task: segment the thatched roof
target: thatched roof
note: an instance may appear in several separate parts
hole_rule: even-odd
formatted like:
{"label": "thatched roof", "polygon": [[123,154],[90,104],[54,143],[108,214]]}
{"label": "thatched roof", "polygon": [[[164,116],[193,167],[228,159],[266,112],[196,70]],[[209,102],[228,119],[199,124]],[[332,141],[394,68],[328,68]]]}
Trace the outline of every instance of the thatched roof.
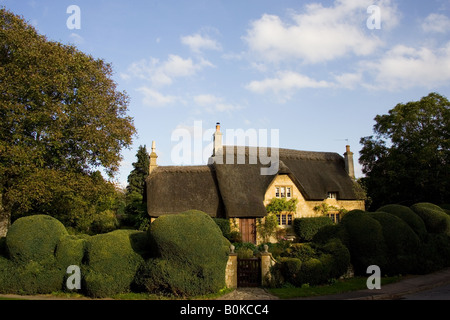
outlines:
{"label": "thatched roof", "polygon": [[150,216],[155,217],[168,214],[174,214],[193,209],[200,210],[205,212],[214,217],[219,216],[223,216],[223,206],[217,185],[216,175],[212,166],[169,166],[165,167],[157,167],[149,176],[146,181],[147,197],[147,209]]}
{"label": "thatched roof", "polygon": [[[191,209],[196,209],[204,211],[213,216],[239,217],[262,217],[267,214],[263,202],[267,189],[277,174],[288,174],[306,200],[324,200],[327,196],[327,192],[337,192],[340,200],[352,200],[356,199],[353,189],[353,182],[345,170],[345,165],[343,157],[336,153],[299,151],[287,149],[268,149],[248,147],[235,147],[223,146],[223,153],[218,153],[211,164],[206,166],[168,167],[159,167],[148,177],[148,211],[151,216],[158,216],[164,214],[176,213]],[[261,174],[261,168],[269,168],[272,164],[276,171],[269,175]],[[266,160],[260,157],[266,155]],[[279,156],[275,158],[277,150]],[[273,153],[274,159],[270,158]]]}

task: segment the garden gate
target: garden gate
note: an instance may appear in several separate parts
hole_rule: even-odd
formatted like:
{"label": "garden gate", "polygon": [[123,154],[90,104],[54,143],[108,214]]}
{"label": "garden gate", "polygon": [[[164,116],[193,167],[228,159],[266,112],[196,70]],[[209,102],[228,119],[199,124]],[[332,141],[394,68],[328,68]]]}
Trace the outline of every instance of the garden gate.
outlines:
{"label": "garden gate", "polygon": [[237,258],[237,283],[238,287],[257,287],[261,286],[261,258],[253,258],[241,259]]}

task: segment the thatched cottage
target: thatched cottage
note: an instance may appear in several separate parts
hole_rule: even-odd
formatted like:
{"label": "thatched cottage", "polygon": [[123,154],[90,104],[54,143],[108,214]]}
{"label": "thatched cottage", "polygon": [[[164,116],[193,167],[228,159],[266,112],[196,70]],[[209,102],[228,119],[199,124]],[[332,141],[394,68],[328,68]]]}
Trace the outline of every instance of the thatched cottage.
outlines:
{"label": "thatched cottage", "polygon": [[278,152],[277,169],[274,174],[267,175],[261,174],[261,169],[270,166],[262,164],[260,160],[251,157],[259,154],[261,148],[226,146],[222,146],[222,134],[218,123],[214,137],[214,150],[208,165],[194,166],[157,166],[155,148],[153,143],[150,158],[150,173],[147,179],[147,210],[151,218],[156,218],[162,215],[175,214],[192,209],[204,211],[211,216],[229,219],[232,225],[239,229],[243,241],[256,243],[260,241],[256,231],[256,218],[263,218],[267,215],[266,206],[273,198],[298,199],[296,212],[283,212],[277,216],[280,227],[290,229],[294,218],[315,216],[323,214],[316,207],[326,203],[332,209],[327,214],[334,220],[338,219],[339,209],[364,209],[364,201],[357,199],[354,187],[353,155],[348,145],[344,157],[334,153],[301,151],[285,149],[263,149],[269,155],[273,152]]}

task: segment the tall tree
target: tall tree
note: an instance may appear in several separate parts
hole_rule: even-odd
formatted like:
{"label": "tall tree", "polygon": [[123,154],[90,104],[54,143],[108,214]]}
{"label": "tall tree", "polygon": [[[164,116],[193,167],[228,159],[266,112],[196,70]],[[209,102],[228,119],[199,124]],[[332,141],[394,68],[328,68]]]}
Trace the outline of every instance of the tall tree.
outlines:
{"label": "tall tree", "polygon": [[149,156],[145,145],[139,147],[136,155],[137,161],[133,163],[133,169],[130,173],[127,179],[128,181],[126,200],[127,205],[125,211],[128,216],[129,224],[131,224],[135,227],[142,230],[147,228],[149,224],[149,217],[146,208],[146,194],[145,181],[149,174],[149,164],[150,166]]}
{"label": "tall tree", "polygon": [[45,36],[38,34],[35,29],[20,17],[2,8],[0,12],[0,189],[2,196],[3,222],[8,221],[11,214],[28,214],[43,204],[51,203],[60,192],[48,192],[53,188],[75,194],[79,185],[75,182],[87,179],[100,185],[104,182],[91,176],[99,169],[103,169],[112,178],[119,169],[122,148],[130,147],[135,130],[132,118],[127,115],[129,100],[126,94],[117,90],[117,85],[112,79],[112,68],[110,64],[81,52],[77,48],[48,40]]}
{"label": "tall tree", "polygon": [[372,209],[388,203],[403,203],[407,204],[422,201],[427,201],[439,204],[450,201],[450,102],[444,97],[436,93],[431,93],[419,101],[411,102],[404,104],[400,103],[386,115],[376,115],[374,128],[375,136],[365,137],[360,140],[363,147],[359,161],[363,167],[363,171],[366,175],[363,182],[367,188],[368,195],[372,198]]}

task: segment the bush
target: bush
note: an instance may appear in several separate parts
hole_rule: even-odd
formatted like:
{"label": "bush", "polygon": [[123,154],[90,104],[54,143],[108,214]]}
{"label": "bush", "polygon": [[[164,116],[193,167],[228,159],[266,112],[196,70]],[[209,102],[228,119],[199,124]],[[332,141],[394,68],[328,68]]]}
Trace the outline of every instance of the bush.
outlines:
{"label": "bush", "polygon": [[174,215],[161,216],[153,222],[148,232],[152,249],[153,257],[140,270],[136,280],[142,289],[153,292],[162,288],[172,294],[183,296],[189,296],[217,292],[225,286],[225,270],[228,257],[230,242],[224,238],[220,229],[210,216],[202,212],[193,210]]}
{"label": "bush", "polygon": [[333,239],[340,239],[343,243],[347,243],[346,235],[344,227],[340,224],[330,224],[332,225],[327,225],[319,229],[317,233],[313,236],[312,242],[322,244],[324,244],[328,242]]}
{"label": "bush", "polygon": [[81,265],[84,259],[86,249],[88,240],[90,236],[86,235],[66,235],[61,238],[57,246],[55,254],[57,262],[62,268],[66,268],[72,265],[82,266]]}
{"label": "bush", "polygon": [[413,231],[422,239],[424,238],[427,232],[424,221],[412,210],[406,206],[395,204],[389,204],[391,205],[386,205],[382,207],[377,210],[378,211],[386,212],[394,215],[398,217],[408,224]]}
{"label": "bush", "polygon": [[295,234],[298,238],[299,242],[310,242],[319,229],[325,226],[334,224],[330,218],[323,216],[325,217],[296,218],[293,222],[293,226]]}
{"label": "bush", "polygon": [[379,211],[368,214],[374,219],[378,221],[381,225],[385,244],[386,244],[386,253],[387,263],[385,268],[383,271],[384,274],[393,275],[401,273],[414,273],[416,269],[416,254],[420,244],[419,236],[412,230],[408,224],[398,217],[389,213]]}
{"label": "bush", "polygon": [[424,274],[433,272],[450,266],[450,236],[440,233],[442,234],[428,234],[428,236],[422,244],[420,248],[417,253],[418,264],[418,268],[417,273]]}
{"label": "bush", "polygon": [[376,220],[371,217],[368,213],[360,210],[352,210],[345,215],[341,221],[341,223],[345,229],[348,239],[348,246],[351,257],[351,262],[355,270],[355,274],[360,275],[366,275],[367,267],[371,265],[377,265],[383,270],[386,265],[386,248],[381,224]]}
{"label": "bush", "polygon": [[350,258],[350,253],[346,246],[338,239],[334,238],[327,243],[321,247],[321,251],[327,255],[321,257],[322,263],[326,261],[328,272],[327,279],[336,279],[340,277],[346,273],[350,264],[351,256]]}
{"label": "bush", "polygon": [[450,236],[450,218],[439,206],[429,203],[418,203],[411,206],[411,208],[418,216],[422,218],[429,233],[445,233]]}
{"label": "bush", "polygon": [[314,258],[318,257],[318,254],[313,246],[315,245],[311,243],[293,243],[290,247],[285,250],[281,255],[283,257],[288,257],[300,259],[302,261],[306,261],[312,258]]}
{"label": "bush", "polygon": [[213,218],[214,222],[218,225],[221,230],[224,237],[230,241],[231,241],[231,232],[230,223],[228,219],[218,218]]}
{"label": "bush", "polygon": [[141,246],[139,242],[145,241],[145,233],[143,232],[128,230],[117,230],[112,232],[93,236],[87,239],[86,248],[86,263],[82,268],[82,272],[84,283],[84,287],[88,295],[94,297],[107,297],[116,294],[131,291],[136,273],[138,269],[144,261],[143,256],[134,249]]}
{"label": "bush", "polygon": [[67,231],[62,223],[52,217],[44,215],[36,215],[21,218],[17,220],[11,225],[6,238],[6,242],[10,258],[15,262],[26,263],[30,261],[37,261],[37,262],[54,258],[54,253],[60,238],[67,235]]}

